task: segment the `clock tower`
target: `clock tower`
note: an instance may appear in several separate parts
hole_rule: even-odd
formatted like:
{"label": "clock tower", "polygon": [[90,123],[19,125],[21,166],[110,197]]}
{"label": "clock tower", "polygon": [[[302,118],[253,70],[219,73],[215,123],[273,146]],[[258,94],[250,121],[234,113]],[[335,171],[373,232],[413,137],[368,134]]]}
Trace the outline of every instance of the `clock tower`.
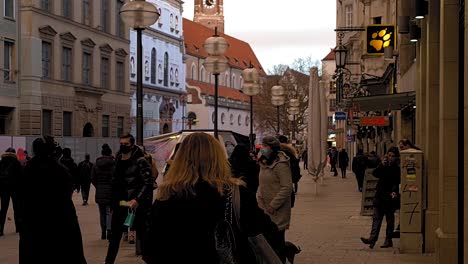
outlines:
{"label": "clock tower", "polygon": [[195,0],[194,11],[194,22],[201,24],[209,28],[213,29],[216,27],[218,28],[218,32],[224,33],[224,25],[223,4],[223,0]]}

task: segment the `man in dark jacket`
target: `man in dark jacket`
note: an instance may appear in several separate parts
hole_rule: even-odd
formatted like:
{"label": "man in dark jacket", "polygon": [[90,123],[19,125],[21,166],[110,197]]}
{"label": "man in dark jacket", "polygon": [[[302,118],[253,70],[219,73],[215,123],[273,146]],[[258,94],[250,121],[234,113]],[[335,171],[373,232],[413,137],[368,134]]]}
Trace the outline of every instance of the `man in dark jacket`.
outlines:
{"label": "man in dark jacket", "polygon": [[10,199],[11,198],[13,205],[16,232],[18,232],[20,224],[19,213],[19,209],[17,195],[17,182],[21,172],[22,168],[21,164],[18,159],[13,148],[8,148],[4,154],[2,154],[0,164],[0,198],[1,202],[0,213],[0,236],[4,236],[4,228],[7,212],[9,207]]}
{"label": "man in dark jacket", "polygon": [[135,220],[133,224],[137,234],[137,240],[144,240],[142,236],[147,230],[147,226],[148,216],[152,200],[153,180],[151,168],[144,157],[144,153],[139,147],[135,145],[135,140],[133,136],[129,134],[125,134],[120,137],[120,149],[116,157],[116,167],[113,175],[112,188],[112,196],[111,205],[113,213],[111,227],[111,236],[105,263],[108,264],[113,264],[118,253],[120,241],[122,237],[124,223],[130,210],[135,210]]}
{"label": "man in dark jacket", "polygon": [[355,173],[358,185],[358,192],[362,192],[364,176],[365,176],[365,172],[367,167],[367,157],[363,154],[363,150],[359,149],[356,155],[353,159],[352,164],[352,171]]}
{"label": "man in dark jacket", "polygon": [[101,240],[110,239],[111,221],[111,213],[112,191],[112,177],[115,167],[115,162],[112,156],[112,151],[108,145],[104,144],[101,151],[102,156],[97,159],[92,169],[91,180],[96,190],[95,197],[95,202],[98,204],[100,216],[101,236]]}
{"label": "man in dark jacket", "polygon": [[78,184],[80,184],[82,197],[83,201],[83,206],[84,206],[88,205],[88,201],[89,193],[91,182],[91,172],[93,167],[93,163],[91,162],[90,161],[90,156],[89,154],[85,154],[85,160],[79,163],[78,166],[78,171],[79,175]]}
{"label": "man in dark jacket", "polygon": [[78,166],[75,162],[73,158],[71,156],[71,149],[69,148],[64,148],[62,153],[62,157],[60,159],[60,163],[67,168],[72,178],[74,189],[78,192],[80,192],[80,186],[78,178],[79,178],[78,174]]}
{"label": "man in dark jacket", "polygon": [[337,176],[338,174],[337,170],[336,165],[338,161],[338,152],[336,148],[337,147],[333,147],[330,152],[329,154],[331,169],[334,173],[333,177],[334,176]]}

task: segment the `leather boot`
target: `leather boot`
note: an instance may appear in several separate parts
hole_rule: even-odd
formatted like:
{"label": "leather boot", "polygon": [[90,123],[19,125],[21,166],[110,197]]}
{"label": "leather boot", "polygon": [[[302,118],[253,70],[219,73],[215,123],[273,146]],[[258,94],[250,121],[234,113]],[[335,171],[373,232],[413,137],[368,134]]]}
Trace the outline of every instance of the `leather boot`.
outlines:
{"label": "leather boot", "polygon": [[385,240],[384,244],[380,247],[383,248],[388,248],[393,247],[393,243],[392,240]]}
{"label": "leather boot", "polygon": [[369,245],[369,248],[373,249],[375,245],[375,241],[372,240],[367,238],[362,237],[360,238],[363,243]]}

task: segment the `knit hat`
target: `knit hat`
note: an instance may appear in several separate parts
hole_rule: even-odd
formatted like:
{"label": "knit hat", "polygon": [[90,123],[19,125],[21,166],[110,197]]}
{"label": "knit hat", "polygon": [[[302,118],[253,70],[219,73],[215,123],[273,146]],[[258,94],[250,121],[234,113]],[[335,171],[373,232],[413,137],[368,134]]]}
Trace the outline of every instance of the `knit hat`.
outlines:
{"label": "knit hat", "polygon": [[280,147],[280,143],[278,139],[276,137],[272,136],[267,136],[263,138],[262,143],[263,144],[267,145],[273,149],[279,149]]}
{"label": "knit hat", "polygon": [[10,147],[4,152],[9,153],[16,153],[16,150],[13,148]]}

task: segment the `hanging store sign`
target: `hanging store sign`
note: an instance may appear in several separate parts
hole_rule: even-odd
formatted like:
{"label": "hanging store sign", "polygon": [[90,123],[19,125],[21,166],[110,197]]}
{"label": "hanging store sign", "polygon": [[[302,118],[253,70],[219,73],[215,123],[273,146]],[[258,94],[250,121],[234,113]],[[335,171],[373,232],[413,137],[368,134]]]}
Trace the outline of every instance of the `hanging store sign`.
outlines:
{"label": "hanging store sign", "polygon": [[366,49],[367,53],[373,55],[384,55],[384,48],[392,46],[395,47],[395,40],[396,36],[395,31],[395,25],[385,24],[373,24],[367,26],[366,33],[367,40]]}
{"label": "hanging store sign", "polygon": [[386,116],[378,116],[376,117],[360,117],[360,122],[361,126],[389,126],[389,118]]}
{"label": "hanging store sign", "polygon": [[335,112],[335,120],[346,120],[346,113],[344,112]]}

